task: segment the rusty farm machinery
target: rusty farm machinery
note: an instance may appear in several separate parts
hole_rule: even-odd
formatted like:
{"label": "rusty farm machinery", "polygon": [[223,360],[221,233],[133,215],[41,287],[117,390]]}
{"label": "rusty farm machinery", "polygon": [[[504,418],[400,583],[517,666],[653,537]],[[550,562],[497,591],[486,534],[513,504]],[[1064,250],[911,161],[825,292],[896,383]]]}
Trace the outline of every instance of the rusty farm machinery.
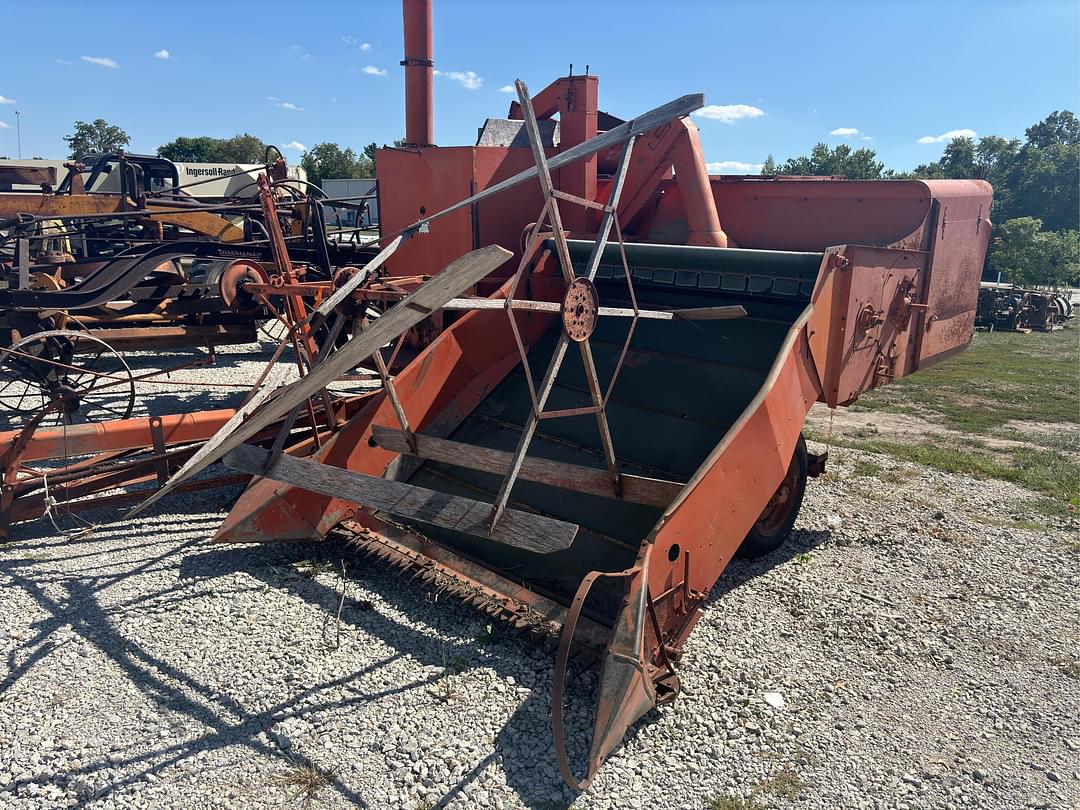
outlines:
{"label": "rusty farm machinery", "polygon": [[[276,356],[289,349],[301,369],[313,363],[328,332],[295,327],[303,319],[308,301],[317,302],[370,261],[378,250],[327,238],[322,201],[316,193],[301,194],[280,160],[268,164],[253,200],[209,206],[185,200],[173,165],[160,159],[119,154],[76,165],[54,193],[55,178],[32,168],[6,168],[8,186],[41,180],[41,189],[0,194],[0,211],[9,216],[0,225],[0,418],[9,429],[0,436],[4,481],[0,496],[0,526],[45,515],[58,504],[71,511],[90,504],[78,499],[125,485],[168,478],[169,470],[226,422],[233,410],[140,416],[136,391],[156,383],[169,384],[170,372],[214,362],[216,345],[254,342],[258,329],[271,324],[282,336]],[[210,352],[177,366],[152,362],[150,370],[139,374],[130,367],[131,353],[201,346]],[[373,294],[372,307],[385,285],[377,272],[370,270],[359,279]],[[100,190],[100,176],[128,177],[118,194]],[[226,388],[245,389],[243,384],[216,383]],[[114,492],[116,501],[139,496]],[[355,321],[351,317],[343,328],[346,336]]]}
{"label": "rusty farm machinery", "polygon": [[[585,787],[635,719],[679,694],[679,654],[713,585],[735,553],[764,554],[778,547],[792,528],[809,476],[821,472],[825,458],[808,453],[800,431],[812,404],[849,405],[863,392],[959,352],[971,339],[978,275],[989,234],[990,187],[979,181],[859,182],[708,177],[688,114],[704,102],[689,95],[627,121],[607,117],[604,131],[597,128],[596,77],[572,74],[532,98],[520,81],[506,146],[432,148],[426,130],[409,129],[409,147],[380,151],[383,254],[392,275],[431,276],[292,384],[258,388],[251,409],[201,447],[154,499],[217,460],[253,478],[216,535],[221,542],[263,542],[344,536],[362,550],[513,623],[559,636],[552,710],[556,756],[567,784]],[[284,429],[339,376],[366,360],[378,366],[383,386],[350,419],[328,425],[322,443],[290,447],[283,431],[268,448],[251,443],[280,423]],[[566,755],[562,700],[568,657],[575,647],[594,651],[602,661],[591,747],[584,768],[575,772]],[[418,329],[425,345],[413,361],[390,373],[383,358]],[[539,123],[557,113],[563,137],[554,148]],[[410,121],[425,121],[423,93],[409,100]],[[320,315],[335,323],[338,301],[327,300]],[[337,291],[342,303],[357,293],[348,284]],[[407,71],[428,69],[422,60],[406,61]]]}
{"label": "rusty farm machinery", "polygon": [[1063,292],[1029,289],[1020,286],[985,282],[980,285],[974,328],[987,331],[1003,331],[1028,332],[1033,330],[1047,332],[1062,328],[1072,319],[1074,307],[1067,291]]}
{"label": "rusty farm machinery", "polygon": [[[197,441],[186,423],[168,427],[189,440],[167,466],[168,480],[140,508],[200,479],[196,476],[219,460],[250,481],[216,534],[218,541],[259,543],[344,537],[359,549],[516,625],[558,637],[551,712],[556,756],[567,784],[584,788],[636,719],[678,696],[680,656],[713,586],[735,554],[763,555],[781,546],[796,519],[809,477],[823,472],[826,457],[809,452],[800,432],[812,404],[851,405],[862,393],[954,355],[971,340],[979,280],[990,232],[991,187],[982,181],[859,181],[709,176],[690,114],[704,104],[703,96],[688,94],[627,121],[599,111],[597,76],[570,73],[532,97],[521,81],[507,119],[488,119],[475,147],[433,146],[430,0],[405,0],[406,145],[380,150],[380,248],[349,271],[314,283],[289,277],[289,249],[275,251],[276,281],[238,273],[237,295],[277,295],[291,307],[282,344],[296,347],[295,372],[278,350],[242,407],[201,424]],[[569,657],[574,650],[592,651],[601,663],[592,739],[584,766],[571,766],[565,745],[563,696]],[[366,366],[380,385],[352,399],[335,394],[335,382]],[[98,454],[122,452],[107,422],[85,445]],[[166,443],[135,430],[124,447]]]}

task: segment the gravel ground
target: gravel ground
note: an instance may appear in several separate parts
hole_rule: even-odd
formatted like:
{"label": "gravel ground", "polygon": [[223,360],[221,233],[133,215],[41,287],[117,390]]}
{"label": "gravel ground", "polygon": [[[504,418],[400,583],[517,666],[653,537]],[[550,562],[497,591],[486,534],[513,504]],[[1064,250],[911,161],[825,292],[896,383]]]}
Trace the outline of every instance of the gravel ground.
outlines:
{"label": "gravel ground", "polygon": [[[685,652],[682,698],[639,722],[584,795],[564,790],[550,749],[549,706],[553,653],[547,641],[495,625],[477,611],[404,584],[378,564],[359,561],[337,542],[256,547],[215,545],[208,541],[238,491],[227,489],[176,497],[129,523],[93,512],[94,533],[72,542],[43,522],[21,526],[0,550],[0,805],[7,807],[277,808],[302,803],[295,781],[314,773],[316,807],[674,808],[857,807],[1080,807],[1080,673],[1076,589],[1080,581],[1076,524],[1054,525],[1016,505],[1029,494],[1007,483],[976,481],[849,450],[836,450],[827,476],[812,482],[792,541],[768,559],[734,563],[718,583]],[[237,379],[258,365],[236,349],[217,368],[177,373],[177,379]],[[178,387],[171,403],[226,404],[226,395]],[[572,671],[570,705],[585,705],[595,674]],[[337,628],[341,561],[347,566],[347,595]],[[880,464],[880,477],[854,475],[859,459]],[[581,754],[584,726],[579,723],[571,744]]]}

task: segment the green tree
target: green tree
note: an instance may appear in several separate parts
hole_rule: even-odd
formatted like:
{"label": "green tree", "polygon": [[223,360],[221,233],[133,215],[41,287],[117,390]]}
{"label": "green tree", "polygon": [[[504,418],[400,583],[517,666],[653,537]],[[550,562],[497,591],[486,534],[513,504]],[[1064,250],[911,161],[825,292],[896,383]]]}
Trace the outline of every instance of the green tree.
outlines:
{"label": "green tree", "polygon": [[1080,271],[1080,235],[1075,230],[1056,232],[1042,230],[1042,221],[1033,217],[1021,217],[1005,221],[998,227],[990,260],[991,269],[1005,281],[1026,286],[1056,287],[1075,281]]}
{"label": "green tree", "polygon": [[319,143],[303,153],[300,164],[307,174],[309,182],[319,185],[324,179],[348,179],[374,176],[374,163],[364,154],[359,156],[350,148],[343,149],[335,143]]}
{"label": "green tree", "polygon": [[1027,129],[1025,134],[1028,144],[1041,148],[1057,144],[1074,146],[1080,143],[1080,122],[1072,112],[1066,110],[1052,112],[1047,118]]}
{"label": "green tree", "polygon": [[177,162],[236,163],[245,164],[262,163],[265,158],[266,144],[260,139],[247,133],[242,133],[226,139],[207,136],[188,137],[183,135],[159,147],[157,151],[159,156]]}
{"label": "green tree", "polygon": [[846,144],[841,144],[831,149],[824,143],[818,143],[812,149],[810,154],[787,159],[782,165],[777,165],[771,154],[763,166],[762,175],[846,176],[850,179],[875,179],[892,176],[891,172],[885,171],[884,164],[876,160],[876,153],[867,147],[854,150]]}
{"label": "green tree", "polygon": [[1039,216],[1047,230],[1055,231],[1075,228],[1080,220],[1080,190],[1076,181],[1080,172],[1080,124],[1070,111],[1056,111],[1042,121],[1027,129],[1025,143],[1019,151],[1009,178],[1009,212],[1011,216]]}
{"label": "green tree", "polygon": [[88,155],[116,153],[130,143],[130,138],[124,130],[99,118],[92,122],[75,121],[73,133],[63,138],[68,145],[71,158],[78,160]]}

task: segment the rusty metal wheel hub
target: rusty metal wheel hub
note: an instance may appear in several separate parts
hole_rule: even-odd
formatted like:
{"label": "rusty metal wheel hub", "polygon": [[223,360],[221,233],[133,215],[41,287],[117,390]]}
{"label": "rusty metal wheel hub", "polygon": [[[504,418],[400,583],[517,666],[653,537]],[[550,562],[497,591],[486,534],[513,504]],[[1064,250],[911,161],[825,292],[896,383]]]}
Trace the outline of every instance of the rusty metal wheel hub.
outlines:
{"label": "rusty metal wheel hub", "polygon": [[257,302],[254,297],[244,292],[244,284],[249,282],[254,283],[266,283],[266,275],[259,265],[249,261],[240,260],[232,263],[224,270],[219,281],[219,293],[226,306],[233,312],[250,312],[257,308]]}
{"label": "rusty metal wheel hub", "polygon": [[568,287],[562,306],[562,315],[565,332],[572,341],[580,343],[588,339],[595,329],[598,315],[598,295],[594,284],[586,278],[576,278]]}

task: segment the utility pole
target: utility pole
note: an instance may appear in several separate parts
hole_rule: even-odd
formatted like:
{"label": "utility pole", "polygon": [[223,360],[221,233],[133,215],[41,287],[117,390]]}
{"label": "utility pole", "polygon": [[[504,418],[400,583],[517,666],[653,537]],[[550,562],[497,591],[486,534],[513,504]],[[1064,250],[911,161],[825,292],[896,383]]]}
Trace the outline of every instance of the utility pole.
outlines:
{"label": "utility pole", "polygon": [[21,113],[17,110],[14,111],[17,121],[17,139],[18,159],[22,160],[21,159]]}

